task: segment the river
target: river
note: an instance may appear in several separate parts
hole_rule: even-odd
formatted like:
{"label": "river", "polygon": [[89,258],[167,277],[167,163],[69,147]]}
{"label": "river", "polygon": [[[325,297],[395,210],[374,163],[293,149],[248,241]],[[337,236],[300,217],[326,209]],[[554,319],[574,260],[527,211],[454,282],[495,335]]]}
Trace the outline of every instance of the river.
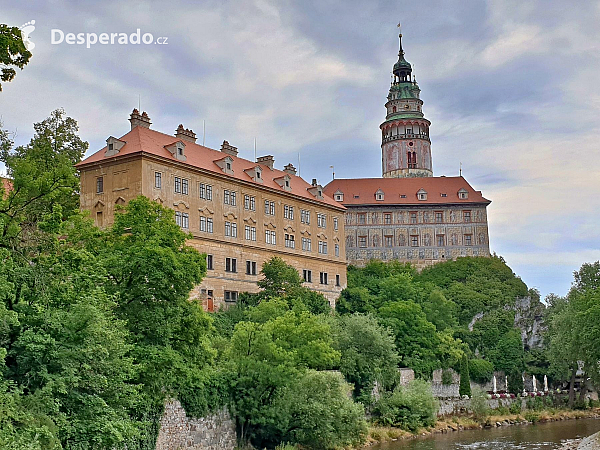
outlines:
{"label": "river", "polygon": [[565,440],[584,437],[592,434],[600,430],[600,419],[582,419],[542,423],[535,425],[516,425],[487,429],[468,430],[443,434],[438,434],[416,439],[391,442],[374,446],[369,448],[380,450],[448,450],[452,449],[469,450],[473,449],[500,450],[537,450],[558,449]]}

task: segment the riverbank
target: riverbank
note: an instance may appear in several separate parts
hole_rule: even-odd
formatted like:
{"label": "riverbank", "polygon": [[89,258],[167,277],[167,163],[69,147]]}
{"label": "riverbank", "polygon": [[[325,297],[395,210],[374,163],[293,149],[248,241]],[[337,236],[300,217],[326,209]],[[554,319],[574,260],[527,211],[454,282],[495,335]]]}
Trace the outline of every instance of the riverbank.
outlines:
{"label": "riverbank", "polygon": [[[370,426],[369,432],[366,447],[381,443],[406,439],[413,439],[417,437],[443,433],[451,433],[470,429],[499,427],[515,425],[531,425],[538,423],[589,418],[600,418],[600,408],[585,410],[569,410],[551,409],[538,411],[526,410],[519,414],[493,414],[478,420],[471,416],[451,416],[441,417],[433,427],[423,428],[413,432],[406,431],[395,427]],[[565,447],[565,450],[573,448]]]}

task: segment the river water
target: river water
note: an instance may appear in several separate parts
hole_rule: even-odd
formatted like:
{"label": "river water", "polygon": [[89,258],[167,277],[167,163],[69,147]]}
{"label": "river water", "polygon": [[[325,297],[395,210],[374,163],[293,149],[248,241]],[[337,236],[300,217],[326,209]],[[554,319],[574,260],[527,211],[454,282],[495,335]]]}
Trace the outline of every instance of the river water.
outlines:
{"label": "river water", "polygon": [[584,437],[592,434],[600,430],[600,419],[582,419],[542,423],[535,425],[516,425],[487,429],[478,429],[432,435],[427,437],[408,440],[391,442],[374,446],[369,448],[380,450],[448,450],[452,449],[461,450],[483,449],[490,450],[543,450],[559,448],[565,440]]}

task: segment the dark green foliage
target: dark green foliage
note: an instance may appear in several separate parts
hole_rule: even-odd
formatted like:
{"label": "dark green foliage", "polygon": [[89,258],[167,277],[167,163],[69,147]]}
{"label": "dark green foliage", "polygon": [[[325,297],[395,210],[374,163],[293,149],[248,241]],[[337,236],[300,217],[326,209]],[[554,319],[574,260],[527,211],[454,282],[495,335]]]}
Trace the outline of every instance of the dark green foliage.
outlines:
{"label": "dark green foliage", "polygon": [[441,381],[443,385],[451,385],[453,381],[453,379],[452,372],[449,370],[451,369],[444,369],[442,372],[442,374]]}
{"label": "dark green foliage", "polygon": [[375,405],[373,413],[378,423],[384,425],[400,427],[407,430],[415,431],[421,427],[427,426],[431,426],[435,423],[438,405],[431,392],[431,386],[427,382],[420,380],[414,380],[407,387],[399,386],[391,393],[383,395]]}
{"label": "dark green foliage", "polygon": [[509,392],[515,394],[519,394],[523,391],[524,387],[523,383],[522,372],[519,370],[514,369],[508,372],[507,371],[508,383],[508,388]]}
{"label": "dark green foliage", "polygon": [[367,315],[355,314],[347,316],[339,316],[336,320],[334,326],[334,347],[341,352],[340,370],[348,382],[353,383],[355,387],[355,395],[360,396],[365,389],[369,395],[376,380],[382,388],[390,387],[396,378],[399,358],[394,345],[394,340],[388,329],[381,326],[373,316]]}
{"label": "dark green foliage", "polygon": [[481,359],[470,359],[469,362],[469,370],[470,378],[477,383],[484,384],[488,382],[492,379],[494,370],[494,366],[491,362]]}
{"label": "dark green foliage", "polygon": [[498,343],[493,349],[488,352],[488,358],[493,363],[496,370],[504,370],[507,374],[513,371],[520,372],[524,371],[524,351],[520,332],[516,329],[510,331],[501,337]]}
{"label": "dark green foliage", "polygon": [[460,373],[459,396],[470,396],[471,394],[470,380],[469,365],[469,361],[466,355],[464,355],[461,361],[460,368]]}
{"label": "dark green foliage", "polygon": [[432,372],[439,363],[436,357],[437,336],[435,332],[435,326],[427,320],[420,306],[412,301],[391,302],[380,308],[379,313],[383,324],[390,328],[396,337],[396,347],[402,359],[402,365],[414,369],[417,376],[430,377]]}
{"label": "dark green foliage", "polygon": [[296,443],[312,449],[332,449],[359,444],[363,442],[367,432],[367,427],[362,405],[353,402],[348,395],[350,388],[339,374],[327,372],[308,371],[300,378],[281,390],[274,401],[271,416],[273,430],[270,434],[281,437],[279,441]]}
{"label": "dark green foliage", "polygon": [[459,319],[461,323],[468,323],[476,313],[508,305],[512,306],[517,297],[525,297],[528,293],[527,286],[514,274],[501,257],[494,256],[490,258],[484,257],[465,257],[452,261],[444,262],[423,270],[420,275],[416,277],[416,281],[430,282],[442,289],[446,298],[453,301],[459,307]]}

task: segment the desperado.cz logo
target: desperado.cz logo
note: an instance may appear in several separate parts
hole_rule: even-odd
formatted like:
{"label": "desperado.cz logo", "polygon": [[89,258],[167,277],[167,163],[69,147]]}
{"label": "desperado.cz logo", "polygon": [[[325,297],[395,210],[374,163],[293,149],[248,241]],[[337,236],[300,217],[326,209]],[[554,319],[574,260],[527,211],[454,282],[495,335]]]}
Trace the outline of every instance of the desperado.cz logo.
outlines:
{"label": "desperado.cz logo", "polygon": [[105,45],[138,45],[143,44],[148,45],[152,44],[163,45],[167,45],[168,37],[158,37],[155,39],[152,33],[146,33],[142,34],[139,28],[132,34],[122,33],[66,33],[59,29],[51,29],[51,44],[56,45],[64,43],[71,45],[86,45],[87,49],[94,45],[98,44]]}

